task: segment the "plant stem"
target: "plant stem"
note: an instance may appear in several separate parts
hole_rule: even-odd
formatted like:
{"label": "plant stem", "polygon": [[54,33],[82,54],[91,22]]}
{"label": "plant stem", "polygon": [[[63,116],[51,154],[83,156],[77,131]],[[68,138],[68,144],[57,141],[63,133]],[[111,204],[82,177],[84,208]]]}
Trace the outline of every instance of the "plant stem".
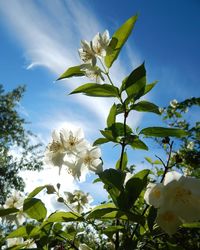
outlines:
{"label": "plant stem", "polygon": [[164,180],[165,176],[167,173],[170,167],[169,165],[171,157],[173,145],[173,141],[168,145],[170,146],[168,159],[166,165],[164,163],[164,169],[165,167],[164,173],[160,182],[161,184]]}
{"label": "plant stem", "polygon": [[127,135],[126,124],[128,113],[127,113],[125,105],[123,103],[124,109],[124,119],[123,123],[124,135],[123,142],[122,140],[121,147],[122,145],[120,160],[119,169],[122,170],[123,158],[124,153],[126,145],[126,137]]}
{"label": "plant stem", "polygon": [[103,68],[104,72],[104,73],[107,77],[111,85],[114,86],[114,84],[111,78],[110,78],[108,69],[106,69],[101,59],[99,57],[99,60]]}

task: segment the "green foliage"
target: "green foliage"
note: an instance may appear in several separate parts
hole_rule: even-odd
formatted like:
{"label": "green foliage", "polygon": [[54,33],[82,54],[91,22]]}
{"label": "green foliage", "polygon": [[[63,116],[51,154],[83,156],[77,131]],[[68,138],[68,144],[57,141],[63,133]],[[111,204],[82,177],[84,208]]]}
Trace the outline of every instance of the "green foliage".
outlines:
{"label": "green foliage", "polygon": [[47,189],[47,193],[50,194],[54,193],[55,192],[55,188],[51,185],[43,185],[45,186],[40,186],[36,188],[30,193],[29,192],[28,198],[32,198],[36,196],[36,195],[46,188]]}
{"label": "green foliage", "polygon": [[174,137],[182,137],[187,136],[187,132],[183,130],[179,129],[172,128],[156,127],[147,127],[149,128],[145,128],[140,131],[140,134],[142,134],[146,136],[161,137],[167,137],[165,136]]}
{"label": "green foliage", "polygon": [[[24,127],[26,123],[24,119],[20,117],[18,110],[18,104],[21,100],[22,97],[25,90],[25,86],[20,86],[10,92],[6,93],[5,92],[2,85],[0,85],[0,204],[4,204],[6,198],[10,193],[11,189],[19,190],[23,190],[25,184],[22,178],[18,174],[20,170],[37,170],[41,169],[42,162],[41,160],[42,156],[40,150],[40,144],[34,145],[30,144],[30,137],[34,135],[30,131],[26,131]],[[20,150],[20,153],[17,158],[10,154],[10,150],[17,146]]]}
{"label": "green foliage", "polygon": [[81,69],[81,65],[79,65],[77,66],[71,67],[66,70],[57,80],[59,80],[63,79],[78,76],[76,77],[80,76],[84,76],[84,73]]}
{"label": "green foliage", "polygon": [[151,112],[159,115],[161,114],[159,110],[159,107],[156,105],[150,102],[146,101],[141,101],[131,106],[131,109],[142,112]]}
{"label": "green foliage", "polygon": [[81,86],[77,88],[73,91],[70,93],[73,94],[82,93],[89,96],[100,97],[118,97],[118,89],[116,87],[106,84],[86,83],[88,84],[81,85]]}
{"label": "green foliage", "polygon": [[127,191],[128,197],[128,202],[130,207],[133,206],[133,205],[141,193],[144,188],[146,187],[147,183],[147,178],[149,174],[149,170],[145,169],[146,170],[143,170],[134,175],[131,179],[129,179],[125,186],[125,190]]}
{"label": "green foliage", "polygon": [[110,214],[111,212],[116,211],[118,210],[114,204],[112,203],[108,203],[101,205],[97,206],[93,209],[91,211],[87,217],[87,219],[99,219],[106,215],[106,214]]}
{"label": "green foliage", "polygon": [[66,222],[75,221],[79,221],[83,220],[82,216],[80,214],[73,212],[66,212],[58,211],[60,212],[56,212],[52,214],[47,218],[47,222]]}
{"label": "green foliage", "polygon": [[10,233],[7,237],[8,238],[22,237],[27,238],[31,238],[39,234],[39,227],[35,227],[35,226],[31,224],[27,224],[26,226],[22,226],[18,228],[14,231]]}
{"label": "green foliage", "polygon": [[124,152],[122,157],[119,157],[121,158],[117,161],[116,165],[116,169],[121,169],[123,171],[127,169],[128,157],[126,152]]}
{"label": "green foliage", "polygon": [[35,219],[38,221],[43,221],[45,219],[47,212],[47,210],[44,204],[40,199],[34,198],[26,198],[23,205],[23,212],[25,212],[30,218]]}
{"label": "green foliage", "polygon": [[0,217],[1,217],[15,213],[19,211],[20,210],[15,208],[11,208],[3,209],[1,207],[0,212]]}
{"label": "green foliage", "polygon": [[117,111],[117,107],[115,103],[114,103],[110,110],[107,120],[107,126],[110,127],[115,123],[116,119]]}
{"label": "green foliage", "polygon": [[118,29],[116,31],[113,35],[111,41],[109,45],[107,54],[105,58],[105,63],[108,68],[110,68],[115,60],[116,60],[123,46],[131,33],[137,19],[137,16],[133,16],[130,18]]}
{"label": "green foliage", "polygon": [[123,81],[123,85],[122,86],[121,91],[124,91],[125,90],[128,96],[127,100],[130,102],[131,100],[133,103],[137,100],[142,96],[143,96],[145,92],[146,80],[146,72],[144,64],[143,64],[138,67],[139,68],[134,69],[130,75]]}

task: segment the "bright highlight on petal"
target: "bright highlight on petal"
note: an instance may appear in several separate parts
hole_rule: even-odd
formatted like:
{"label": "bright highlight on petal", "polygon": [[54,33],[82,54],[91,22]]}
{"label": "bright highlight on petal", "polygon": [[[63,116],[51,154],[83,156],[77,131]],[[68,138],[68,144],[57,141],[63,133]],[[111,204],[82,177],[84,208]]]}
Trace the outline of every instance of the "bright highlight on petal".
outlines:
{"label": "bright highlight on petal", "polygon": [[52,136],[52,141],[47,147],[45,157],[45,161],[47,164],[59,167],[60,171],[62,167],[66,167],[68,172],[75,178],[80,178],[82,172],[86,172],[89,170],[98,173],[102,171],[102,162],[100,158],[101,154],[100,148],[96,147],[93,147],[85,140],[83,131],[79,128],[75,130],[71,130],[66,128],[61,128],[63,129],[53,131]]}
{"label": "bright highlight on petal", "polygon": [[175,233],[179,225],[183,223],[187,223],[194,222],[200,220],[200,192],[199,194],[200,186],[200,180],[190,177],[186,177],[175,171],[172,171],[167,173],[163,182],[158,184],[152,183],[149,184],[145,193],[144,198],[147,204],[151,205],[158,209],[157,222],[163,229],[165,231],[169,234]]}

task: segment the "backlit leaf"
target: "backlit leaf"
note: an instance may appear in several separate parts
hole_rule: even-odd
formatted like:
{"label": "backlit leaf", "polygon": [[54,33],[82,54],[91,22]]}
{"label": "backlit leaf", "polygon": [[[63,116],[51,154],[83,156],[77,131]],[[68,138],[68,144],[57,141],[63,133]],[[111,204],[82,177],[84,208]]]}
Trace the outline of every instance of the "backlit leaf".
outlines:
{"label": "backlit leaf", "polygon": [[174,137],[182,137],[187,136],[187,132],[183,130],[174,128],[170,128],[156,127],[147,127],[149,128],[145,128],[140,131],[140,134],[142,134],[146,136],[161,137],[167,137],[165,136]]}
{"label": "backlit leaf", "polygon": [[60,212],[56,212],[52,214],[48,217],[47,222],[66,222],[75,221],[79,221],[83,219],[80,214],[74,212],[70,212],[58,211]]}
{"label": "backlit leaf", "polygon": [[75,77],[80,76],[84,76],[84,72],[82,71],[81,70],[81,65],[76,66],[72,67],[71,67],[66,70],[57,80],[59,80],[72,77],[77,76]]}
{"label": "backlit leaf", "polygon": [[87,219],[100,219],[100,218],[108,213],[110,213],[110,212],[118,210],[116,207],[113,203],[107,203],[105,204],[104,204],[97,206],[93,209],[92,210],[87,217]]}
{"label": "backlit leaf", "polygon": [[83,85],[82,85],[74,90],[69,94],[73,94],[82,93],[89,96],[102,97],[118,97],[118,91],[117,87],[111,86],[113,85],[106,84],[88,83]]}
{"label": "backlit leaf", "polygon": [[6,209],[0,209],[0,217],[1,217],[11,214],[15,213],[19,211],[19,209],[15,208],[8,208]]}
{"label": "backlit leaf", "polygon": [[142,101],[138,102],[138,103],[131,106],[131,109],[134,110],[142,112],[151,112],[157,114],[161,115],[160,114],[159,107],[156,105],[150,102],[146,101]]}
{"label": "backlit leaf", "polygon": [[43,221],[45,219],[47,212],[47,210],[44,204],[40,199],[32,198],[26,198],[23,205],[23,210],[29,217],[37,220],[38,221]]}
{"label": "backlit leaf", "polygon": [[110,68],[115,60],[116,60],[120,51],[131,33],[137,19],[137,16],[133,16],[127,20],[113,35],[110,43],[107,52],[105,59],[105,63],[108,68]]}
{"label": "backlit leaf", "polygon": [[117,111],[117,107],[116,107],[115,103],[114,103],[110,110],[107,120],[107,126],[109,127],[113,125],[115,123]]}
{"label": "backlit leaf", "polygon": [[103,144],[108,142],[110,141],[106,138],[98,138],[98,139],[94,141],[93,146],[95,146]]}

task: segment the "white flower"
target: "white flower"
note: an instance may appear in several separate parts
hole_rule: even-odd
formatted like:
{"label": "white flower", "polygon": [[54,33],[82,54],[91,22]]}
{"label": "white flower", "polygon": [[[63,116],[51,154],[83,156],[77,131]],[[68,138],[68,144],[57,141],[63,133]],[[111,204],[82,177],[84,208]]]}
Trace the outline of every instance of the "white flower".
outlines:
{"label": "white flower", "polygon": [[80,152],[79,156],[83,165],[84,165],[90,170],[95,172],[96,173],[102,172],[102,160],[100,159],[101,155],[101,151],[99,147],[92,147]]}
{"label": "white flower", "polygon": [[164,231],[170,235],[176,233],[177,229],[182,223],[178,216],[177,215],[174,211],[166,208],[161,208],[163,209],[159,209],[158,212],[156,220],[157,223]]}
{"label": "white flower", "polygon": [[48,145],[45,156],[45,160],[47,164],[50,164],[54,166],[58,166],[61,170],[62,165],[65,164],[66,155],[69,154],[76,154],[81,151],[88,147],[88,142],[84,139],[84,135],[82,129],[77,129],[73,131],[65,128],[63,128],[59,130],[54,130],[52,134],[52,142]]}
{"label": "white flower", "polygon": [[104,82],[104,78],[101,71],[99,67],[90,65],[91,64],[83,64],[81,67],[81,68],[84,72],[86,77],[87,76],[90,79],[95,81],[96,83],[100,83],[102,79]]}
{"label": "white flower", "polygon": [[188,223],[198,221],[200,218],[200,180],[190,177],[186,177],[175,171],[171,171],[166,174],[163,184],[149,184],[145,193],[144,197],[147,203],[153,206],[158,209],[157,223],[169,234],[173,234],[178,226],[183,223]]}
{"label": "white flower", "polygon": [[60,131],[56,130],[55,129],[52,133],[52,141],[47,147],[45,154],[45,163],[55,166],[58,166],[61,170],[61,168],[63,164],[63,160],[65,153],[65,148],[62,140],[60,135]]}
{"label": "white flower", "polygon": [[194,149],[194,141],[190,141],[187,145],[187,149],[192,150]]}
{"label": "white flower", "polygon": [[87,174],[88,170],[88,169],[83,163],[82,159],[80,159],[80,155],[81,153],[76,154],[78,155],[72,155],[66,154],[64,158],[64,164],[67,168],[68,173],[72,175],[75,179],[80,179],[81,175],[83,174],[83,175]]}
{"label": "white flower", "polygon": [[[170,207],[173,207],[173,210],[179,217],[183,222],[193,222],[200,219],[200,191],[199,193],[200,187],[200,180],[190,177],[186,177],[179,174],[179,179],[175,179],[171,181],[166,184],[167,178],[168,180],[168,176],[167,174],[164,182],[165,188],[165,196],[164,200],[167,202]],[[173,170],[173,174],[178,173],[174,171]],[[168,174],[170,175],[172,172]]]}
{"label": "white flower", "polygon": [[89,42],[85,40],[83,41],[82,39],[81,43],[81,47],[83,47],[78,50],[79,51],[79,55],[81,59],[84,63],[88,63],[94,66],[96,65],[97,57],[101,57],[102,58],[106,56],[106,51],[108,47],[110,40],[109,33],[106,29],[103,34],[97,33],[94,37],[91,42]]}
{"label": "white flower", "polygon": [[106,249],[111,250],[115,250],[115,246],[114,243],[110,242],[107,242],[106,245]]}
{"label": "white flower", "polygon": [[82,48],[79,49],[78,52],[79,50],[79,55],[81,59],[84,63],[91,63],[93,66],[96,65],[96,58],[94,52],[91,47],[89,43],[85,40],[83,41],[82,39],[81,44]]}
{"label": "white flower", "polygon": [[22,208],[24,200],[24,196],[23,198],[19,191],[14,190],[11,196],[6,199],[4,206],[4,208],[15,208],[19,209]]}
{"label": "white flower", "polygon": [[84,134],[81,128],[79,128],[73,131],[72,130],[68,130],[63,128],[60,132],[60,136],[65,149],[66,153],[70,154],[71,153],[77,153],[87,148],[89,143],[84,139]]}
{"label": "white flower", "polygon": [[79,246],[79,250],[93,250],[85,244],[80,244]]}
{"label": "white flower", "polygon": [[7,247],[11,247],[16,245],[23,244],[23,238],[10,238],[8,239],[7,240]]}
{"label": "white flower", "polygon": [[79,213],[83,211],[84,207],[87,208],[89,207],[89,202],[90,204],[93,200],[89,193],[85,193],[80,190],[75,190],[73,193],[69,192],[64,192],[65,195],[67,199],[67,201],[72,207],[74,209]]}
{"label": "white flower", "polygon": [[178,103],[179,102],[175,99],[171,101],[170,100],[170,105],[172,108],[176,108]]}
{"label": "white flower", "polygon": [[92,48],[96,55],[100,57],[105,57],[106,55],[106,51],[110,41],[109,33],[108,30],[105,30],[103,34],[97,33],[95,36],[92,41]]}
{"label": "white flower", "polygon": [[156,208],[159,208],[161,205],[163,201],[163,194],[162,196],[163,190],[163,185],[159,183],[160,184],[150,183],[147,185],[147,189],[144,195],[144,198],[147,203],[147,204],[152,205]]}
{"label": "white flower", "polygon": [[37,248],[37,246],[33,240],[31,239],[29,239],[25,241],[24,244],[26,245],[26,249],[32,248],[30,249],[34,248]]}

